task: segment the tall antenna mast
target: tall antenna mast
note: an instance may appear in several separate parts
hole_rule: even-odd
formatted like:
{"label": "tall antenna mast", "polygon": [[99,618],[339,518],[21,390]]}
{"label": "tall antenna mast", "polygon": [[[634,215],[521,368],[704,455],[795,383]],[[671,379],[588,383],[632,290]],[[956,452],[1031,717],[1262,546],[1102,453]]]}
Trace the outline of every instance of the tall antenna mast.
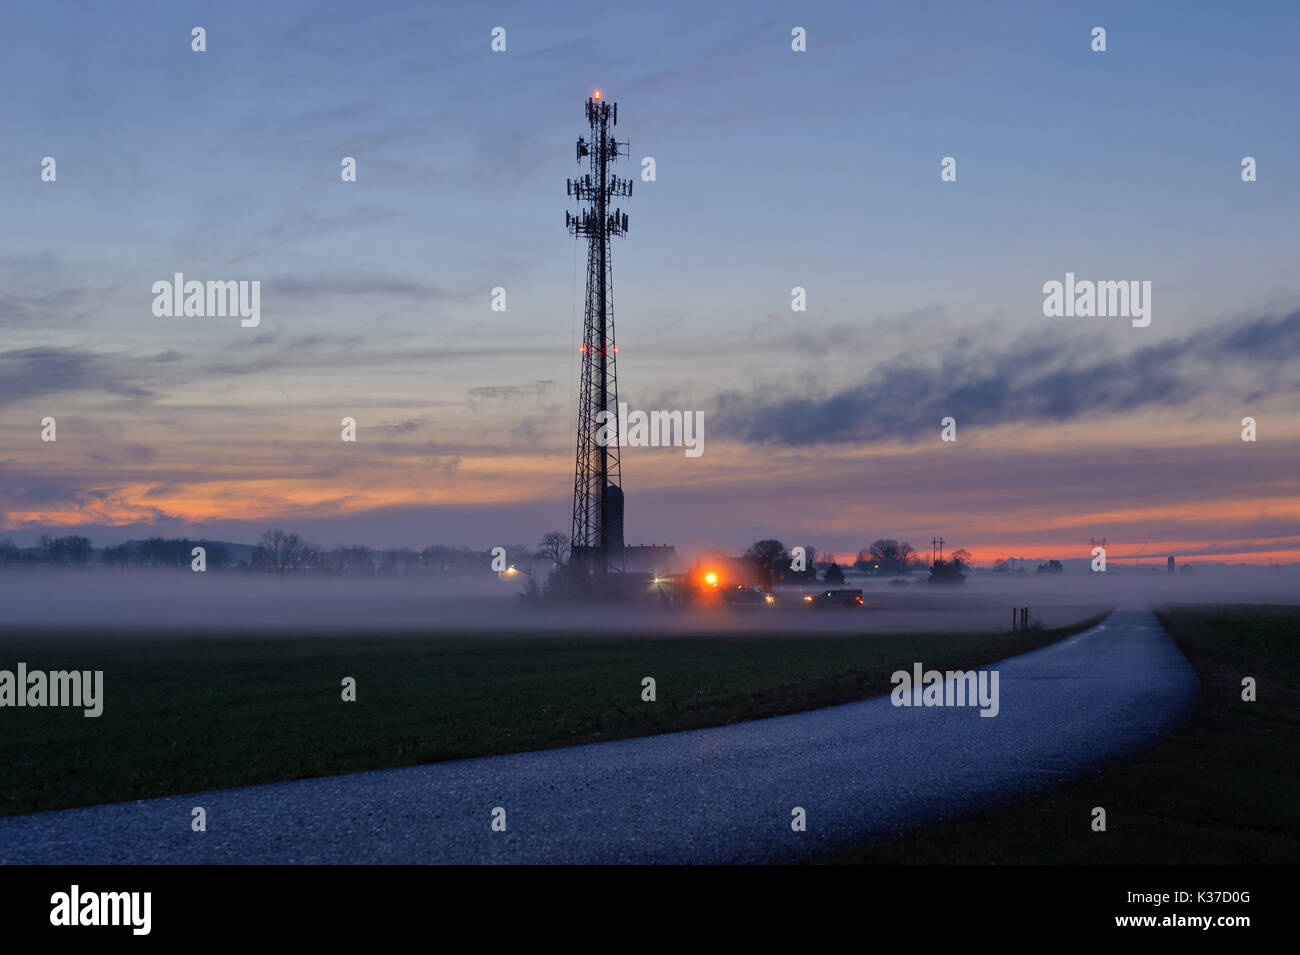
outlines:
{"label": "tall antenna mast", "polygon": [[632,182],[612,175],[610,165],[628,150],[628,143],[616,141],[610,131],[617,121],[617,105],[602,100],[599,90],[585,104],[591,139],[578,138],[576,156],[579,165],[587,157],[591,172],[567,182],[567,193],[583,204],[577,213],[566,212],[566,227],[574,237],[588,237],[588,261],[571,543],[571,560],[584,572],[602,574],[623,569],[623,495],[621,483],[615,337],[612,313],[612,268],[609,239],[627,234],[628,218],[620,209],[609,210],[611,199],[632,196]]}

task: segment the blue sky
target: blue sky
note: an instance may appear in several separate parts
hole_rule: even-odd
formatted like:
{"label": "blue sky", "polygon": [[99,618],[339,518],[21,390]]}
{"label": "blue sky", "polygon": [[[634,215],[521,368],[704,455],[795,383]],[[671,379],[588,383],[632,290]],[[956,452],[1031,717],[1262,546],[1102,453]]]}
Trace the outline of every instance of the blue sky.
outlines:
{"label": "blue sky", "polygon": [[[654,156],[658,175],[627,202],[632,232],[614,251],[622,395],[636,407],[698,407],[718,420],[704,459],[625,454],[630,529],[731,546],[764,531],[844,548],[830,510],[790,514],[788,531],[764,518],[814,478],[851,494],[860,453],[931,455],[920,436],[877,428],[810,452],[760,441],[776,396],[820,406],[896,364],[946,366],[955,354],[1000,368],[1029,343],[1065,364],[1087,355],[1087,375],[1164,344],[1206,356],[1217,328],[1259,321],[1275,347],[1235,352],[1231,369],[1181,368],[1198,390],[1178,402],[1136,388],[1131,411],[1105,399],[1051,423],[1012,411],[990,424],[980,486],[1003,487],[995,462],[1023,453],[1067,455],[1094,438],[1106,454],[1236,454],[1214,444],[1257,406],[1276,437],[1300,431],[1279,357],[1294,357],[1292,326],[1271,326],[1300,308],[1294,223],[1300,220],[1295,4],[1227,8],[1182,4],[460,4],[51,3],[8,11],[0,78],[9,94],[0,104],[0,513],[18,541],[49,521],[87,526],[97,541],[198,527],[237,534],[268,522],[305,527],[327,542],[492,544],[567,526],[583,251],[563,232],[564,186],[592,88],[617,101],[633,161]],[[1042,283],[1070,271],[1098,279],[1149,279],[1155,288],[1153,325],[1052,323],[1041,315]],[[155,318],[149,286],[179,270],[191,278],[261,280],[262,326]],[[1300,518],[1263,509],[1264,526],[1166,527],[1167,540],[1241,548],[1297,532]],[[937,518],[899,498],[884,514],[854,499],[853,518],[866,527],[920,535]],[[1290,448],[1261,445],[1261,487],[1234,488],[1234,499],[1276,500]],[[960,523],[977,545],[1005,522],[1007,500],[992,494],[970,503]],[[33,445],[44,414],[61,421],[57,447]],[[337,421],[356,415],[363,440],[340,450]],[[1256,156],[1260,181],[1241,183],[1240,159]],[[939,182],[941,157],[957,158],[958,182]],[[41,157],[57,157],[58,182],[40,182]],[[808,312],[789,311],[793,285],[808,289]],[[341,157],[357,158],[358,182],[339,181]],[[1092,27],[1107,28],[1108,52],[1089,50]],[[489,310],[491,287],[507,288],[507,312]],[[807,29],[807,53],[790,51],[791,27]],[[207,29],[207,52],[190,51],[191,27]],[[507,52],[489,50],[494,26],[507,28]],[[1101,498],[1079,504],[1085,515],[1116,510]],[[1204,503],[1214,487],[1189,489],[1185,506]],[[700,528],[720,500],[737,506]],[[1137,502],[1140,486],[1105,492]]]}

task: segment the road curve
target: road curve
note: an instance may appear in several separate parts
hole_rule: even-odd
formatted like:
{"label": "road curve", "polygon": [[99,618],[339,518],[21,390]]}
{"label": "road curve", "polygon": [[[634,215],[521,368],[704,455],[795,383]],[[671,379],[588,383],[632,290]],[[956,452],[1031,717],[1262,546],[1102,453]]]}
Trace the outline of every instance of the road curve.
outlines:
{"label": "road curve", "polygon": [[[889,697],[723,727],[583,746],[256,786],[0,819],[0,862],[83,864],[160,863],[725,863],[802,860],[1040,791],[1147,745],[1177,728],[1191,714],[1199,687],[1196,675],[1149,609],[1119,609],[1097,626],[1050,646],[990,665],[999,672],[999,713],[983,718],[976,707],[893,707]],[[191,832],[191,808],[206,808],[207,832]],[[792,808],[806,810],[807,831],[792,831]],[[493,832],[490,821],[495,807],[505,809],[506,830]],[[1082,826],[1091,807],[1080,807]]]}

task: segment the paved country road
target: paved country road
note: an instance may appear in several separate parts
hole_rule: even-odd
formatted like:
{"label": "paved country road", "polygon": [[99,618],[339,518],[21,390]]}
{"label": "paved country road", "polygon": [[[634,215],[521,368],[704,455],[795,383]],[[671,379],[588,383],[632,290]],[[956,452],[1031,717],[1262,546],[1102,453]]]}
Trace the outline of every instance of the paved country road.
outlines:
{"label": "paved country road", "polygon": [[[730,726],[568,748],[296,781],[0,819],[0,861],[8,863],[717,863],[804,860],[992,804],[1034,794],[1153,742],[1181,725],[1194,709],[1198,678],[1149,609],[1120,609],[1097,626],[1044,648],[990,666],[999,672],[999,714],[981,718],[978,707],[894,707],[888,697]],[[191,808],[206,808],[207,832],[191,832]],[[493,832],[490,823],[494,807],[506,810],[506,832]],[[807,831],[792,831],[792,807],[806,810]],[[1090,824],[1089,806],[1079,806],[1079,826]]]}

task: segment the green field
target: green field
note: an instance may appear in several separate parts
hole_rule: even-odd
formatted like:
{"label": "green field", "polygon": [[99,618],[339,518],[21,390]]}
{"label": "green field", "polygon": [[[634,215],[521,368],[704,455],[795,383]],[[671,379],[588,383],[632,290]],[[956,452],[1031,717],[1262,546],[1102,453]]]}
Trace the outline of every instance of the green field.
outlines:
{"label": "green field", "polygon": [[[1156,864],[1295,864],[1300,858],[1296,779],[1300,761],[1300,608],[1257,606],[1217,607],[1174,606],[1157,614],[1201,679],[1201,699],[1188,725],[1131,761],[1116,765],[1038,799],[927,829],[902,838],[841,853],[826,861],[841,863]],[[1091,809],[1097,805],[1107,810],[1107,832],[1094,834],[1089,827]],[[1257,702],[1241,700],[1243,676],[1257,680]]]}
{"label": "green field", "polygon": [[[341,639],[283,635],[112,640],[100,635],[0,633],[0,669],[14,669],[20,659],[32,670],[104,670],[104,715],[87,720],[78,709],[0,709],[0,816],[275,781],[575,744],[717,725],[842,703],[889,692],[889,674],[920,658],[941,669],[969,668],[1029,650],[1091,625],[1095,619],[1070,629],[999,635],[742,636],[565,638],[516,634]],[[342,678],[357,680],[357,703],[341,702]],[[657,681],[657,702],[642,702],[642,681],[648,675]]]}

